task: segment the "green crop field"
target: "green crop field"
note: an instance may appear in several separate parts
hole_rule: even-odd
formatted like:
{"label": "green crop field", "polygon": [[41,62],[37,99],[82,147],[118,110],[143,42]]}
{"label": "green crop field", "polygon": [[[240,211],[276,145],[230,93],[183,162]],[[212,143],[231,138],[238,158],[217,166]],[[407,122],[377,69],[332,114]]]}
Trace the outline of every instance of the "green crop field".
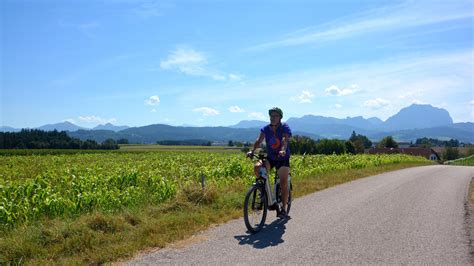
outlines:
{"label": "green crop field", "polygon": [[[66,256],[80,256],[64,263],[94,263],[107,261],[132,254],[136,250],[148,246],[163,245],[174,239],[179,239],[212,222],[221,222],[235,217],[236,213],[240,213],[245,190],[253,181],[253,163],[241,153],[231,152],[222,148],[212,151],[174,151],[110,152],[39,155],[0,155],[0,230],[0,255],[0,263],[29,260],[34,263],[39,256],[44,263]],[[430,164],[425,158],[402,155],[313,155],[309,156],[291,156],[291,168],[296,196],[336,184],[349,181],[347,172],[400,164],[407,166]],[[75,251],[68,248],[68,228],[77,221],[87,220],[94,213],[104,219],[101,215],[142,217],[143,222],[147,219],[166,219],[177,224],[175,229],[168,225],[168,231],[174,234],[160,239],[155,235],[162,235],[161,231],[153,233],[136,229],[146,236],[133,236],[128,250],[122,247],[120,251],[98,255],[98,259],[87,261],[95,256],[89,253],[95,250],[107,250],[107,242],[101,228],[90,223],[78,239],[79,246],[86,245]],[[43,245],[44,232],[41,228],[52,221],[56,222],[61,233],[48,233],[47,238],[55,238],[47,247]],[[181,203],[170,209],[151,214],[150,218],[143,218],[145,210],[160,210],[161,206],[169,206],[175,202]],[[193,218],[198,227],[189,225],[188,215],[205,211],[205,218]],[[320,178],[322,186],[311,188],[311,184],[305,183]],[[322,178],[329,173],[343,173],[340,179],[333,177]],[[48,258],[48,247],[56,251],[54,256]],[[201,177],[205,178],[206,190],[201,189]],[[92,234],[102,240],[95,242],[89,239]],[[39,236],[35,237],[24,230],[38,232]],[[143,244],[140,239],[146,239],[150,237],[154,240]],[[38,241],[37,248],[27,248],[34,242]],[[113,237],[127,238],[114,231]],[[22,242],[15,237],[20,234],[25,236]],[[183,196],[187,196],[185,204],[181,204]],[[167,219],[165,215],[176,215],[171,218]],[[127,229],[122,234],[133,233]],[[66,247],[58,248],[64,241]],[[91,242],[84,243],[84,236]],[[183,221],[188,229],[183,229]]]}

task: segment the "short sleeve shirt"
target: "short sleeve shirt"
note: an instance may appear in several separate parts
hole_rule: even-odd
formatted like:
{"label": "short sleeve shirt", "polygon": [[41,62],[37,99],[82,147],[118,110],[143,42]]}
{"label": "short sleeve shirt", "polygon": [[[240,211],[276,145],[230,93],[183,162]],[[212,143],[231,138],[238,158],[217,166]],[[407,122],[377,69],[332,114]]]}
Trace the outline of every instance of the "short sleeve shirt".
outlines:
{"label": "short sleeve shirt", "polygon": [[278,161],[283,160],[288,160],[290,156],[289,144],[286,148],[286,153],[284,157],[279,157],[279,152],[281,148],[283,136],[286,132],[290,138],[292,135],[290,127],[285,123],[279,125],[275,131],[273,129],[270,123],[259,130],[265,135],[266,145],[268,157],[272,160]]}

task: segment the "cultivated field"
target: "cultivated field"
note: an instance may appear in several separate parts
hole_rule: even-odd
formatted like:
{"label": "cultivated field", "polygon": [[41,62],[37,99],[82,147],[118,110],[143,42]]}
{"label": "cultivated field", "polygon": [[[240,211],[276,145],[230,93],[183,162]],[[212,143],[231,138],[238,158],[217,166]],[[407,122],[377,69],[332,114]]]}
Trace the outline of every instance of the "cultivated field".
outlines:
{"label": "cultivated field", "polygon": [[[243,198],[246,190],[253,181],[252,162],[241,153],[220,147],[212,150],[198,151],[164,150],[156,151],[156,147],[144,147],[128,146],[129,151],[116,151],[46,155],[0,155],[0,262],[23,262],[46,263],[57,261],[64,263],[100,263],[131,255],[145,247],[162,246],[187,236],[212,224],[223,222],[241,215]],[[292,156],[291,167],[296,196],[305,194],[374,173],[400,168],[431,163],[423,158],[400,155],[335,155],[329,156],[314,155],[310,156]],[[206,182],[203,190],[201,181],[204,176]]]}

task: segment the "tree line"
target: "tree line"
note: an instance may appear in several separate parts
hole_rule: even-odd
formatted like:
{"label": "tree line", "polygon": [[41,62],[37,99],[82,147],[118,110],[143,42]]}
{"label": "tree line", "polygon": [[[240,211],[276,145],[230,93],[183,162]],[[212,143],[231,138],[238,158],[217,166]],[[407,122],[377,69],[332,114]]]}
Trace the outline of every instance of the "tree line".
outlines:
{"label": "tree line", "polygon": [[116,140],[108,139],[101,143],[91,140],[82,141],[82,140],[68,136],[65,131],[46,131],[35,129],[23,129],[19,132],[0,132],[0,149],[105,149],[110,150],[119,148]]}
{"label": "tree line", "polygon": [[301,136],[297,135],[290,138],[290,149],[293,154],[340,154],[349,153],[353,154],[364,153],[364,150],[370,148],[373,143],[365,136],[357,134],[353,131],[353,132],[349,140],[327,139],[315,140],[305,136]]}

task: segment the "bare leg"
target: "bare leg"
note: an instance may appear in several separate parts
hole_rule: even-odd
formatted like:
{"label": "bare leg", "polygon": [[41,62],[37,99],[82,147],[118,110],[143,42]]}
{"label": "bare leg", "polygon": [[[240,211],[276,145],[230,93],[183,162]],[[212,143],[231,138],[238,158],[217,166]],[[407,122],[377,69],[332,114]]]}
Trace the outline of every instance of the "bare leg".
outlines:
{"label": "bare leg", "polygon": [[[261,165],[262,165],[260,161],[258,161],[254,166],[254,172],[256,177],[258,178],[260,173],[259,173]],[[265,166],[267,170],[267,173],[269,173],[270,169],[270,165],[268,161],[265,161]]]}
{"label": "bare leg", "polygon": [[290,168],[288,167],[280,167],[278,171],[278,174],[280,178],[281,189],[282,193],[282,206],[284,210],[286,210],[288,202],[288,194],[289,196],[288,190],[289,192],[288,185],[288,178],[290,170]]}

